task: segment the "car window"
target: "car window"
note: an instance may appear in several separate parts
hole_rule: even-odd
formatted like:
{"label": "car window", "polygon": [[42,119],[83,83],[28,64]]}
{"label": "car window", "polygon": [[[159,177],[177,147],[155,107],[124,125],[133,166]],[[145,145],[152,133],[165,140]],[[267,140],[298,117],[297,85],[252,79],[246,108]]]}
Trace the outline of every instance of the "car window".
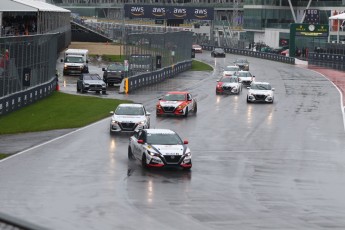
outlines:
{"label": "car window", "polygon": [[155,134],[149,134],[151,133],[147,134],[147,141],[145,141],[149,144],[158,145],[179,145],[183,144],[183,143],[180,137],[176,134],[159,134],[161,133]]}
{"label": "car window", "polygon": [[124,66],[122,65],[116,64],[112,64],[108,66],[107,70],[110,71],[123,71],[124,70]]}
{"label": "car window", "polygon": [[220,81],[223,82],[228,82],[233,83],[234,82],[238,82],[238,78],[236,77],[229,77],[231,78],[227,77],[223,77],[223,79],[222,77]]}
{"label": "car window", "polygon": [[251,77],[252,76],[250,72],[239,72],[238,75],[240,77]]}
{"label": "car window", "polygon": [[132,107],[118,106],[116,110],[115,109],[115,114],[118,115],[144,115],[144,111],[142,107]]}
{"label": "car window", "polygon": [[271,90],[271,85],[267,84],[252,84],[250,88],[252,89],[259,90]]}
{"label": "car window", "polygon": [[166,94],[165,96],[164,94],[163,100],[172,101],[184,101],[185,99],[185,95],[183,94]]}
{"label": "car window", "polygon": [[84,61],[82,57],[66,57],[65,62],[72,63],[83,63]]}

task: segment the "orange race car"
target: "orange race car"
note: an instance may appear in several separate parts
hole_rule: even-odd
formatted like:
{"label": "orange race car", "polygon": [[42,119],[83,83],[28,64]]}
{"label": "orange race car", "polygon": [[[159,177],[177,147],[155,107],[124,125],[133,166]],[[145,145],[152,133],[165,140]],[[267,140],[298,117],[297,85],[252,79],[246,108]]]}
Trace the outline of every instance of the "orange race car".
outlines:
{"label": "orange race car", "polygon": [[188,92],[172,91],[174,92],[169,92],[166,94],[161,98],[159,100],[156,106],[156,116],[167,115],[183,116],[187,117],[190,112],[197,113],[197,103],[196,99],[192,97],[192,95]]}

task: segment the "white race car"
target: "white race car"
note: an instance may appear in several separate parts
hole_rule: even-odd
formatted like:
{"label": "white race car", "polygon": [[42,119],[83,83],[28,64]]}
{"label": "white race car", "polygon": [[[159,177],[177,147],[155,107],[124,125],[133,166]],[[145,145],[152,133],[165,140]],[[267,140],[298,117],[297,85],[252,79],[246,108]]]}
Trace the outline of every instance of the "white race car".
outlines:
{"label": "white race car", "polygon": [[195,98],[191,95],[191,93],[184,91],[171,91],[173,92],[169,92],[159,99],[158,103],[156,105],[156,115],[158,116],[167,115],[182,116],[187,117],[190,112],[197,113],[197,102]]}
{"label": "white race car", "polygon": [[132,104],[128,103],[124,103],[119,105],[118,106],[115,111],[116,112],[111,111],[111,114],[113,114],[111,118],[110,127],[110,133],[129,132],[133,132],[137,130],[150,127],[150,113],[146,111],[145,107],[141,104],[132,103],[134,104]]}
{"label": "white race car", "polygon": [[249,71],[241,71],[243,70],[236,72],[236,76],[240,79],[239,80],[243,85],[248,86],[252,83],[251,82],[255,79],[255,75],[254,77]]}
{"label": "white race car", "polygon": [[162,167],[169,166],[180,167],[184,169],[189,170],[192,166],[192,160],[191,162],[192,155],[189,148],[187,147],[188,141],[183,141],[176,132],[168,129],[143,129],[138,131],[134,132],[133,136],[130,137],[128,149],[128,156],[129,160],[139,160],[144,168],[153,167]]}
{"label": "white race car", "polygon": [[274,99],[274,88],[272,88],[270,84],[266,82],[252,82],[250,86],[251,87],[246,87],[249,89],[247,95],[247,103],[254,102],[260,102],[273,103]]}

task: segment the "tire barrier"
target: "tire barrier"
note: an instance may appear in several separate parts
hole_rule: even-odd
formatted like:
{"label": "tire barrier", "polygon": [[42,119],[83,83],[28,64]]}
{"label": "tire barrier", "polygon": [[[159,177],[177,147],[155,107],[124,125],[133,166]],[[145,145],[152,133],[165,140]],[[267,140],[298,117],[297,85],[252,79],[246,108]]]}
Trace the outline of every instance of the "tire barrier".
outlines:
{"label": "tire barrier", "polygon": [[17,110],[21,108],[31,104],[49,95],[56,90],[56,88],[57,82],[55,78],[54,79],[47,83],[34,87],[0,98],[0,116]]}
{"label": "tire barrier", "polygon": [[[124,79],[122,83],[120,89],[119,93],[130,93],[142,87],[151,85],[164,81],[177,75],[187,70],[191,69],[192,65],[192,61],[190,59],[189,61],[185,61],[183,62],[177,63],[168,67],[166,67],[156,71],[143,73]],[[127,81],[127,83],[123,82]]]}
{"label": "tire barrier", "polygon": [[[264,59],[280,62],[290,64],[295,64],[295,58],[291,57],[288,57],[276,54],[270,53],[260,52],[248,50],[238,49],[234,48],[224,47],[224,51],[227,53],[239,55],[254,57]],[[212,51],[214,48],[214,46],[202,45],[203,50]]]}
{"label": "tire barrier", "polygon": [[334,69],[342,71],[345,71],[345,55],[336,54],[320,53],[310,52],[308,56],[308,65],[314,65],[318,66],[323,67]]}

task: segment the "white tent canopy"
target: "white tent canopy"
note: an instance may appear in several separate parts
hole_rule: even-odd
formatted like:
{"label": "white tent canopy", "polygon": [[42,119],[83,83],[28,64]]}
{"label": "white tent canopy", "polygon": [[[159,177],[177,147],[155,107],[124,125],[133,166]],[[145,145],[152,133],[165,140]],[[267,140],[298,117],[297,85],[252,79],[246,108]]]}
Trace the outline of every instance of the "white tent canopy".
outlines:
{"label": "white tent canopy", "polygon": [[[345,13],[341,13],[343,14],[340,14],[329,17],[329,31],[331,28],[331,20],[336,20],[338,21],[337,26],[337,43],[339,43],[339,38],[340,24],[340,20],[345,20]],[[330,30],[329,33],[328,42],[330,42]]]}
{"label": "white tent canopy", "polygon": [[341,13],[343,14],[340,14],[329,17],[330,20],[345,20],[345,13]]}

